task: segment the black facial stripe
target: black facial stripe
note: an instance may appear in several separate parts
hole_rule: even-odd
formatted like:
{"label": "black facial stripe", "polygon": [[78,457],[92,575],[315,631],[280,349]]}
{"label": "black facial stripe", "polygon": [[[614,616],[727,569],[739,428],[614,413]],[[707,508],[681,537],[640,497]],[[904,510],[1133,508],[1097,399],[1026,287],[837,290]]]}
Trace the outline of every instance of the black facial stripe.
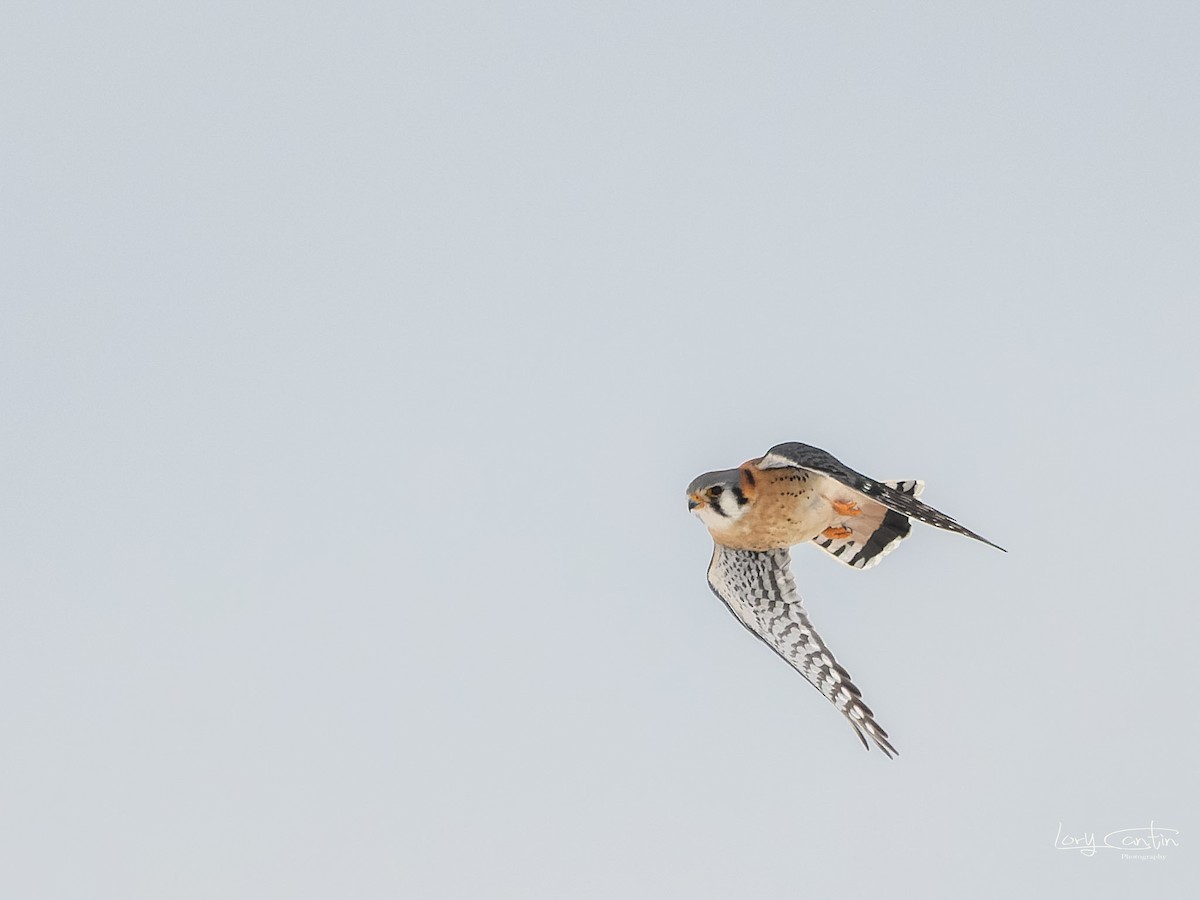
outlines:
{"label": "black facial stripe", "polygon": [[739,506],[744,506],[750,501],[745,497],[744,493],[740,487],[733,487],[732,492],[734,495]]}
{"label": "black facial stripe", "polygon": [[714,498],[713,502],[709,504],[710,508],[716,512],[723,517],[729,517],[727,513],[721,508],[719,501]]}
{"label": "black facial stripe", "polygon": [[742,471],[742,473],[747,483],[751,488],[755,487],[755,479],[751,470],[747,468]]}

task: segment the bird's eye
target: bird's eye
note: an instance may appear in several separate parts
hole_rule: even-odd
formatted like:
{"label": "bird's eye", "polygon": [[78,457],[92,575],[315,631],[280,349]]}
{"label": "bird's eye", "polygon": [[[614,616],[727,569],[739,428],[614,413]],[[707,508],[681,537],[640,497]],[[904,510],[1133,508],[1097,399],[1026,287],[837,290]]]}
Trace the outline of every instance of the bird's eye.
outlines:
{"label": "bird's eye", "polygon": [[715,486],[710,488],[708,492],[710,496],[715,497],[721,495],[723,492],[723,488],[720,486]]}

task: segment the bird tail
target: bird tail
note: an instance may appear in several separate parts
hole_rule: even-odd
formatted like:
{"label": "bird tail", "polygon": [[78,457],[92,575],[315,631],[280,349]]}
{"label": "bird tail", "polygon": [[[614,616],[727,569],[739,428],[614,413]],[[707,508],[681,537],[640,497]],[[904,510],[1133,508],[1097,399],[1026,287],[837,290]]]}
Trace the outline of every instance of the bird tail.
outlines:
{"label": "bird tail", "polygon": [[[908,517],[880,503],[869,501],[856,505],[850,512],[838,516],[827,530],[812,540],[816,545],[838,561],[857,569],[867,569],[877,564],[911,533],[911,522]],[[914,498],[919,497],[924,488],[924,481],[912,479],[884,482],[889,488]]]}

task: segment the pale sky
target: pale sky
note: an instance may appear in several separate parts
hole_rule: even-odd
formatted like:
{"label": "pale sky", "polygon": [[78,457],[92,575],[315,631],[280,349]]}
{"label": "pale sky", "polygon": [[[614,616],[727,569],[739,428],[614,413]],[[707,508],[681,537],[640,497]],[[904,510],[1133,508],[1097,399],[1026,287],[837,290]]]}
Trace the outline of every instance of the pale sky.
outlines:
{"label": "pale sky", "polygon": [[[1200,9],[1178,3],[396,4],[158,4],[7,4],[0,14],[0,290],[5,312],[0,330],[0,896],[19,898],[690,898],[842,896],[1182,896],[1197,880],[1195,517],[1189,499],[1195,460],[1200,213]],[[902,754],[865,753],[838,712],[738,625],[705,585],[711,540],[685,507],[688,481],[793,440],[818,445],[873,478],[925,478],[925,499],[1010,552],[923,527],[873,571],[855,572],[798,547],[795,577],[813,620]],[[1151,824],[1179,832],[1161,861],[1056,850],[1056,835],[1104,834]]]}

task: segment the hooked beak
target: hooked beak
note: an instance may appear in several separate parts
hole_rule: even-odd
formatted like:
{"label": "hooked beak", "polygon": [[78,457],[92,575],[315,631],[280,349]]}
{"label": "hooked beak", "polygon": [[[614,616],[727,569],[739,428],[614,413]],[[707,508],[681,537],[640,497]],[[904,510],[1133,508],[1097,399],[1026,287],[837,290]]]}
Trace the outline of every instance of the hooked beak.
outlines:
{"label": "hooked beak", "polygon": [[697,499],[696,495],[689,495],[688,502],[688,510],[692,511],[704,504],[701,501]]}

